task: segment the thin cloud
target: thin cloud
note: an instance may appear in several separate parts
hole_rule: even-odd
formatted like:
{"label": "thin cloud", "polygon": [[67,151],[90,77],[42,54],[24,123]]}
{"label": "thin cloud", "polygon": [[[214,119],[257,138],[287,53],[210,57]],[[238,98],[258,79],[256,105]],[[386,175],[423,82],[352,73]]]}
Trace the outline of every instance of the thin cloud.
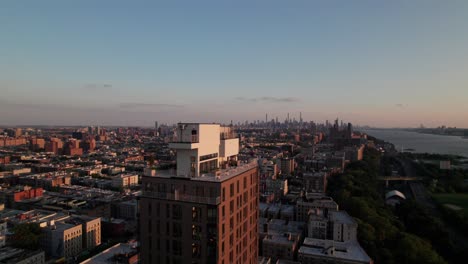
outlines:
{"label": "thin cloud", "polygon": [[174,104],[154,103],[122,103],[118,105],[120,106],[119,107],[123,109],[143,109],[154,108],[181,108],[185,106],[181,105]]}
{"label": "thin cloud", "polygon": [[35,103],[31,102],[22,102],[12,101],[0,99],[0,106],[6,107],[10,107],[16,109],[42,110],[51,111],[79,110],[93,111],[114,110],[119,109],[123,111],[155,111],[170,108],[183,108],[184,105],[171,104],[157,103],[121,103],[117,105],[98,106],[94,105],[88,105],[58,104]]}
{"label": "thin cloud", "polygon": [[97,111],[102,110],[105,108],[99,107],[81,106],[66,104],[52,104],[40,103],[20,102],[8,101],[4,100],[0,100],[0,105],[3,106],[11,107],[13,109],[17,109],[17,110],[21,109],[37,110],[54,111],[77,110],[82,110]]}
{"label": "thin cloud", "polygon": [[408,106],[404,104],[402,104],[398,103],[400,104],[395,104],[396,107],[401,108],[405,108]]}
{"label": "thin cloud", "polygon": [[113,87],[113,85],[108,83],[101,84],[97,83],[89,83],[84,86],[84,89],[91,91],[105,90],[109,89]]}
{"label": "thin cloud", "polygon": [[260,97],[250,98],[240,97],[236,97],[236,100],[252,102],[270,102],[283,103],[294,102],[298,102],[301,101],[297,98],[289,97]]}

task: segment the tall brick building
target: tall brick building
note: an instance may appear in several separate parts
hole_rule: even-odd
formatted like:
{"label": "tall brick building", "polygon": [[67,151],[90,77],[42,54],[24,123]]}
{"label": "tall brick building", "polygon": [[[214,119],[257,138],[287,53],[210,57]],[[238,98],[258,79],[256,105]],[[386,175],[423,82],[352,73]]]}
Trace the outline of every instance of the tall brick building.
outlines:
{"label": "tall brick building", "polygon": [[221,264],[236,263],[258,263],[258,169],[256,161],[242,163],[237,161],[239,141],[229,127],[222,127],[218,124],[179,124],[177,134],[177,142],[171,143],[171,147],[177,150],[177,172],[174,174],[158,172],[155,176],[143,176],[143,192],[140,202],[140,225],[141,257],[142,263],[217,263]]}

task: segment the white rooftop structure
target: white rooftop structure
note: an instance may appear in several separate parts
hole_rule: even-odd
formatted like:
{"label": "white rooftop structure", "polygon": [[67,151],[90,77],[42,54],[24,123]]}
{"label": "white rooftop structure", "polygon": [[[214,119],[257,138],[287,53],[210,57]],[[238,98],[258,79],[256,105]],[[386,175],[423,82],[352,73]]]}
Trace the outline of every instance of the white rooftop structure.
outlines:
{"label": "white rooftop structure", "polygon": [[169,147],[177,151],[177,171],[176,173],[178,177],[196,178],[215,171],[221,168],[225,168],[231,164],[237,162],[237,156],[239,152],[239,140],[236,136],[231,127],[225,127],[218,124],[184,123],[179,123],[176,130],[177,138],[174,142],[170,143]]}

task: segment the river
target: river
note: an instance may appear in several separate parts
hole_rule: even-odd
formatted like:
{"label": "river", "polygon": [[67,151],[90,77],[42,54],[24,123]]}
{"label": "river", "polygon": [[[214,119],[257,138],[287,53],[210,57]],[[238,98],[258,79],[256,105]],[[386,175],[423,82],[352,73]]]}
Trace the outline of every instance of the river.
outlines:
{"label": "river", "polygon": [[456,136],[448,136],[428,134],[392,129],[367,129],[361,131],[367,134],[394,144],[396,149],[400,151],[403,149],[414,149],[414,152],[426,153],[450,154],[468,157],[468,139]]}

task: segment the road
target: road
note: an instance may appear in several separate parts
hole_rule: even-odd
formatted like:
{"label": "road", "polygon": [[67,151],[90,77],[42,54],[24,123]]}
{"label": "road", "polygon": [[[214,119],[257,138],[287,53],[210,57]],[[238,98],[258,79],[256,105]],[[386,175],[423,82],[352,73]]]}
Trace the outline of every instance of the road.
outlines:
{"label": "road", "polygon": [[[468,248],[468,239],[460,232],[449,223],[445,221],[441,213],[437,207],[436,204],[431,197],[425,185],[421,182],[411,182],[410,185],[411,192],[415,200],[426,208],[432,216],[436,217],[442,221],[447,229],[452,240],[458,247],[464,249]],[[419,176],[423,177],[426,175],[416,175],[413,165],[411,160],[404,159],[398,158],[404,170],[406,176]]]}
{"label": "road", "polygon": [[438,213],[434,211],[436,210],[436,206],[429,194],[425,186],[420,182],[411,182],[410,185],[411,193],[412,193],[415,200],[419,203],[425,206],[430,209],[431,209],[432,213]]}
{"label": "road", "polygon": [[[432,199],[427,189],[422,182],[410,182],[410,188],[411,192],[415,200],[419,203],[425,206],[435,215],[439,215],[437,208],[436,210],[436,205]],[[399,158],[397,158],[401,165],[403,169],[404,175],[408,177],[417,177],[420,175],[416,175],[416,173],[411,160]],[[419,176],[424,176],[423,174]]]}

